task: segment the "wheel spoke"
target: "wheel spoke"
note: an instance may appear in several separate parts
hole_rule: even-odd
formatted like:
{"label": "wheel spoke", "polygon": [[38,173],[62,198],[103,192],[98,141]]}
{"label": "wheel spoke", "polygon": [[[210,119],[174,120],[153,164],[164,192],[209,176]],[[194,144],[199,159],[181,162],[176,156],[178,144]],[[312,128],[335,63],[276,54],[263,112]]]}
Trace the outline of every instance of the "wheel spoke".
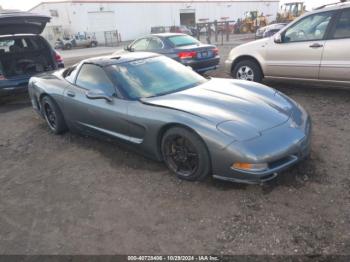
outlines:
{"label": "wheel spoke", "polygon": [[165,158],[172,170],[178,174],[184,176],[191,176],[196,170],[199,164],[199,160],[198,155],[195,148],[189,139],[181,136],[173,136],[167,140],[166,145],[166,149],[164,153]]}
{"label": "wheel spoke", "polygon": [[254,79],[254,72],[250,67],[246,66],[242,66],[238,69],[237,74],[237,76],[235,76],[239,79],[253,81]]}
{"label": "wheel spoke", "polygon": [[192,152],[188,152],[187,155],[189,157],[197,157],[198,156],[197,153]]}

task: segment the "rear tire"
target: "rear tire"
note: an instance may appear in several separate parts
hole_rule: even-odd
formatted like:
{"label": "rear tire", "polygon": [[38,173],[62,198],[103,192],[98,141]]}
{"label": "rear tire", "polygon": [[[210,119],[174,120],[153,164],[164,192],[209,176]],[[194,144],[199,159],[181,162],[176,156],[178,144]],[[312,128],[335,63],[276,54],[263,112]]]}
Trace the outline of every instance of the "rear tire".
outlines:
{"label": "rear tire", "polygon": [[211,170],[211,166],[209,154],[204,143],[197,134],[185,128],[179,127],[175,127],[166,131],[162,138],[161,147],[162,156],[164,161],[170,170],[178,176],[181,179],[192,181],[202,180],[208,176]]}
{"label": "rear tire", "polygon": [[42,98],[41,103],[41,109],[44,117],[51,131],[55,134],[59,134],[63,133],[68,130],[62,112],[54,101],[54,100],[47,96],[46,96]]}
{"label": "rear tire", "polygon": [[255,62],[250,60],[244,60],[239,62],[234,66],[234,67],[231,74],[233,78],[257,82],[259,83],[262,82],[263,76],[262,72],[259,65]]}

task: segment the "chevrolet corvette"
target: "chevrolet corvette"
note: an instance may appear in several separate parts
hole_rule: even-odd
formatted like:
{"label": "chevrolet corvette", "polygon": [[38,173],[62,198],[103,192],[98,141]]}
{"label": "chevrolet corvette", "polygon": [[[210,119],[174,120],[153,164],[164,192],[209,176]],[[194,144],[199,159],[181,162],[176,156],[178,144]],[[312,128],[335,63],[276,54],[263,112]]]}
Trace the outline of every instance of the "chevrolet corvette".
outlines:
{"label": "chevrolet corvette", "polygon": [[158,161],[164,161],[168,168],[180,178],[188,180],[200,180],[210,175],[223,180],[244,183],[261,183],[273,179],[283,170],[298,163],[308,155],[310,148],[311,120],[306,111],[297,103],[279,91],[257,83],[239,80],[212,78],[205,78],[187,67],[169,58],[151,53],[136,52],[116,56],[92,58],[84,60],[74,66],[49,73],[45,73],[31,78],[28,87],[33,108],[46,121],[49,128],[55,135],[69,130],[125,142],[133,147],[139,152]]}

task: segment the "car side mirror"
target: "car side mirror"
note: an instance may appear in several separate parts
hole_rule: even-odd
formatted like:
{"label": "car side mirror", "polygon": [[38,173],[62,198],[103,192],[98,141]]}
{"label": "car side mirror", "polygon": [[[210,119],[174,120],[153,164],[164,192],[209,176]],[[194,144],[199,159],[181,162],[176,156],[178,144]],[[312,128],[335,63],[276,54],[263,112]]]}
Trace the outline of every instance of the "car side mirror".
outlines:
{"label": "car side mirror", "polygon": [[88,99],[94,100],[99,99],[103,99],[107,101],[108,102],[112,102],[112,96],[109,95],[102,91],[102,90],[93,89],[91,90],[87,90],[85,94]]}
{"label": "car side mirror", "polygon": [[135,51],[133,50],[135,49],[130,46],[131,45],[126,45],[128,46],[124,47],[124,50],[131,52]]}
{"label": "car side mirror", "polygon": [[274,38],[274,42],[277,43],[283,43],[282,39],[282,35],[279,33],[277,33]]}

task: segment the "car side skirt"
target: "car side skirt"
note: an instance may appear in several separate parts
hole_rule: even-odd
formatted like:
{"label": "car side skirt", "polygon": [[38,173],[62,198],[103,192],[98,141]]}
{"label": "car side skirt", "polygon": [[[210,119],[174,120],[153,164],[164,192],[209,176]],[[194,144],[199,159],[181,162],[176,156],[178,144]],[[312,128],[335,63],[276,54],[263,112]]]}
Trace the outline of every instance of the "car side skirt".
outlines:
{"label": "car side skirt", "polygon": [[264,76],[264,79],[268,80],[277,81],[291,81],[306,82],[310,83],[328,85],[326,86],[333,85],[333,86],[335,85],[341,87],[348,87],[350,86],[350,82],[348,81],[327,80],[315,79],[296,78],[279,77],[273,76]]}

